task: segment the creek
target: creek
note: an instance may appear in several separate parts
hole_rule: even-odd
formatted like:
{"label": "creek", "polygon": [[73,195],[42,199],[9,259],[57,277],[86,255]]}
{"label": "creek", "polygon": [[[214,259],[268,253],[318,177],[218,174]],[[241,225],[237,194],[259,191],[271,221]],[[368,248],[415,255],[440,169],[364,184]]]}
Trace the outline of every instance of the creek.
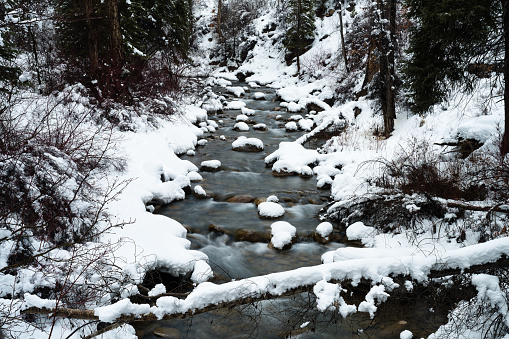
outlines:
{"label": "creek", "polygon": [[[227,110],[208,117],[218,123],[219,127],[215,133],[206,133],[207,144],[198,147],[194,156],[187,155],[181,156],[199,167],[203,160],[219,160],[222,164],[218,172],[200,172],[204,180],[196,184],[203,187],[209,196],[205,199],[192,195],[182,201],[174,202],[157,210],[158,214],[165,215],[180,222],[189,230],[188,238],[192,243],[192,247],[207,254],[215,275],[225,280],[238,279],[321,264],[321,254],[346,245],[334,242],[323,245],[313,241],[313,233],[320,222],[318,215],[321,208],[329,199],[329,191],[316,189],[316,179],[297,176],[274,176],[270,167],[266,167],[263,159],[277,149],[280,142],[295,140],[305,132],[300,131],[290,132],[285,131],[285,120],[296,114],[305,114],[274,111],[279,105],[273,88],[261,87],[246,93],[239,99],[256,112],[249,119],[250,131],[242,132],[234,131],[233,127],[241,110]],[[338,313],[319,314],[311,296],[305,293],[296,296],[197,315],[189,319],[157,322],[144,331],[144,338],[157,338],[156,333],[173,338],[282,338],[291,336],[301,338],[396,338],[403,329],[410,329],[417,337],[437,330],[437,321],[431,321],[429,329],[423,319],[429,317],[429,306],[412,304],[407,307],[403,305],[384,317],[383,321],[373,320],[366,314],[356,314],[343,321]],[[267,247],[270,231],[270,225],[277,220],[287,221],[297,228],[297,242],[290,250],[278,251]],[[275,194],[286,211],[283,217],[271,220],[259,218],[256,203],[228,203],[229,198],[246,195],[260,200]],[[241,135],[262,140],[264,145],[263,152],[233,152],[231,144]],[[237,241],[239,230],[250,230],[262,235],[263,241],[258,242]],[[215,88],[216,93],[225,96],[229,101],[238,99],[227,93],[224,88]],[[253,129],[253,123],[264,123],[268,129],[263,131]],[[265,100],[254,100],[254,92],[264,92]],[[236,83],[232,86],[248,86],[244,83]],[[302,323],[310,321],[309,325],[301,328]],[[349,303],[363,301],[352,298]],[[442,312],[436,312],[436,316],[444,317]]]}

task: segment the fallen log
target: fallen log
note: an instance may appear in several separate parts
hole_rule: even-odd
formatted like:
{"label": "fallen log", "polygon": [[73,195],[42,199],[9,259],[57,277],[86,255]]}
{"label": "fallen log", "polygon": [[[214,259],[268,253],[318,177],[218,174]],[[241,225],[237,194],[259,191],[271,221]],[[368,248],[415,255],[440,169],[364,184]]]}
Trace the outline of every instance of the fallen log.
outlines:
{"label": "fallen log", "polygon": [[[116,318],[115,322],[126,323],[133,323],[143,321],[152,321],[176,319],[180,319],[207,312],[219,309],[227,309],[239,306],[255,303],[261,301],[280,298],[313,291],[316,280],[306,284],[288,289],[282,293],[267,291],[263,293],[252,292],[241,296],[233,300],[214,303],[210,303],[203,307],[195,309],[190,309],[185,312],[179,313],[165,314],[161,319],[152,313],[141,315],[127,315],[123,314]],[[509,256],[505,254],[501,254],[497,261],[473,265],[467,268],[453,268],[444,262],[443,264],[435,263],[434,266],[440,266],[440,267],[429,270],[428,279],[439,278],[453,275],[479,272],[496,268],[509,267]],[[65,308],[52,309],[46,308],[31,307],[21,312],[24,314],[29,314],[50,315],[65,318],[92,320],[100,320],[93,310],[81,310]],[[350,284],[357,287],[359,280],[353,285],[351,279],[347,278],[343,279],[329,279],[328,283]],[[411,279],[411,275],[398,274],[395,271],[395,278],[400,281]],[[370,279],[363,279],[362,283],[368,283]],[[250,279],[244,279],[244,281],[253,283]],[[155,298],[164,297],[162,295]],[[255,279],[260,277],[250,278]]]}

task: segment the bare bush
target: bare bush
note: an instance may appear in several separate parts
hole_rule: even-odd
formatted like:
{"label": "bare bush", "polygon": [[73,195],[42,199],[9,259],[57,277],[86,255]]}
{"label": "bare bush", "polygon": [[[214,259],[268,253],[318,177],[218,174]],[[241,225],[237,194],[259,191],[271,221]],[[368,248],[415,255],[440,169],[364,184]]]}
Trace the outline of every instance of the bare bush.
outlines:
{"label": "bare bush", "polygon": [[[112,254],[117,244],[100,244],[96,242],[101,234],[119,225],[112,224],[105,206],[116,198],[129,182],[121,181],[106,182],[105,172],[111,170],[121,170],[124,164],[114,153],[114,129],[93,123],[94,112],[86,107],[86,103],[74,87],[59,96],[42,98],[18,95],[5,102],[0,113],[0,244],[4,263],[0,268],[0,274],[7,283],[0,290],[0,299],[2,319],[1,330],[11,330],[10,335],[15,338],[21,322],[28,321],[29,327],[37,326],[41,319],[25,318],[20,315],[20,302],[26,291],[56,301],[56,307],[85,308],[96,302],[114,287],[113,281],[122,276],[114,262]],[[25,281],[31,281],[32,286],[27,288]],[[53,317],[51,327],[56,323]]]}

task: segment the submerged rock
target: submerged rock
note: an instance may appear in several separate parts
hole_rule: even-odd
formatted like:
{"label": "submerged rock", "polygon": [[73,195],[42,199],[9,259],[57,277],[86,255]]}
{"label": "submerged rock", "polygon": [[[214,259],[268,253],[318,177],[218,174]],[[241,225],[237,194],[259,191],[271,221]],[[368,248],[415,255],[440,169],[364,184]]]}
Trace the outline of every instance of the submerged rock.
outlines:
{"label": "submerged rock", "polygon": [[268,242],[270,238],[269,238],[268,234],[257,231],[244,229],[240,229],[235,232],[234,236],[234,240],[237,241],[244,241],[253,243],[262,242]]}
{"label": "submerged rock", "polygon": [[255,198],[249,195],[240,195],[238,196],[234,196],[228,199],[227,200],[228,203],[251,203],[255,201]]}

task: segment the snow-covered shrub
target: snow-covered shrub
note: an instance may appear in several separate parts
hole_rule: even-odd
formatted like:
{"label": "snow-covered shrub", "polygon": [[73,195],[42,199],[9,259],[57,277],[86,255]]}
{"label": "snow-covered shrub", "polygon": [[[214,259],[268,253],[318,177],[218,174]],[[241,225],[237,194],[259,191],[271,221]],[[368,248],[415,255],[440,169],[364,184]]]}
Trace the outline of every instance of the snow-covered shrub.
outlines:
{"label": "snow-covered shrub", "polygon": [[469,180],[464,162],[454,157],[446,157],[435,149],[425,140],[411,139],[408,146],[400,149],[399,153],[391,160],[380,160],[382,165],[380,176],[373,180],[377,185],[389,189],[397,189],[408,194],[421,193],[443,198],[474,200],[483,200],[485,197],[485,190],[475,185]]}

